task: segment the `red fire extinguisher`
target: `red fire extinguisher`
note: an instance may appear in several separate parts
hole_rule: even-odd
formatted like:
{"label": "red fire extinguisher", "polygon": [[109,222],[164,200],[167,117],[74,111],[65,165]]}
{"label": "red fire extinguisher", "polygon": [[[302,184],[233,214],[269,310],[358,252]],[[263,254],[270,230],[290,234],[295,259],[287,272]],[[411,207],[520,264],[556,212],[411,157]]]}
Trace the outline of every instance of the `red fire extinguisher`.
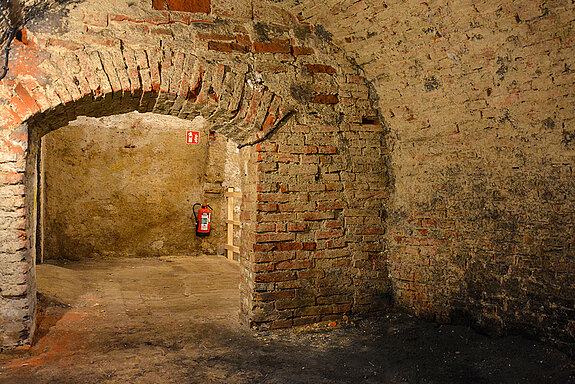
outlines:
{"label": "red fire extinguisher", "polygon": [[[210,221],[211,223],[211,218],[212,208],[208,204],[204,203],[201,204],[196,202],[193,206],[193,211],[196,222],[196,236],[207,236],[210,234],[211,226]],[[198,209],[198,213],[196,216],[195,207],[197,206],[202,206]]]}

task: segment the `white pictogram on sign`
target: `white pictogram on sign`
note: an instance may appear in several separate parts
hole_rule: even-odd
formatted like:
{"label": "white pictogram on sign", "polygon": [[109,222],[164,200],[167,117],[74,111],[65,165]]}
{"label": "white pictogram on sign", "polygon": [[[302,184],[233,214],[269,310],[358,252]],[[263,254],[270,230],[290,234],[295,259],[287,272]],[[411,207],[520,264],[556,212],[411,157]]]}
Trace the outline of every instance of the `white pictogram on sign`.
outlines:
{"label": "white pictogram on sign", "polygon": [[187,131],[187,143],[194,144],[199,144],[200,131]]}

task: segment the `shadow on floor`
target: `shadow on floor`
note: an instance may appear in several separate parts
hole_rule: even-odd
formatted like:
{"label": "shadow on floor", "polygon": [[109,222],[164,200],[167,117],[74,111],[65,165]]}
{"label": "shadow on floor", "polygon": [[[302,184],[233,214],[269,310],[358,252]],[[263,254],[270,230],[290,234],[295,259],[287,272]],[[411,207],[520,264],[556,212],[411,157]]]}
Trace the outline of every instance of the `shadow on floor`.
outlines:
{"label": "shadow on floor", "polygon": [[436,325],[400,313],[341,327],[313,326],[306,329],[269,332],[255,332],[240,325],[237,319],[237,266],[225,260],[205,258],[179,259],[164,261],[145,261],[136,266],[128,262],[118,262],[113,267],[92,265],[94,277],[73,306],[66,307],[54,300],[43,300],[44,311],[63,314],[54,321],[41,321],[38,343],[28,351],[0,357],[0,383],[27,384],[174,383],[275,383],[279,384],[338,383],[575,383],[575,362],[563,353],[537,342],[519,337],[489,338],[463,326]]}

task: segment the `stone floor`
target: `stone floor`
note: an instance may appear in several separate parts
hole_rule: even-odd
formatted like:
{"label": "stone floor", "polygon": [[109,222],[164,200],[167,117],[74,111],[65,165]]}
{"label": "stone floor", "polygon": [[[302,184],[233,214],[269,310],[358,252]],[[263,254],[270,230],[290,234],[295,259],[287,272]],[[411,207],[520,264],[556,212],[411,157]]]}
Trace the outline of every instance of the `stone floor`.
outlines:
{"label": "stone floor", "polygon": [[238,324],[238,265],[218,256],[201,256],[152,259],[121,259],[40,265],[38,269],[38,283],[40,295],[39,329],[34,344],[30,349],[0,355],[0,383],[12,384],[127,383],[442,383],[575,383],[575,362],[560,352],[536,342],[518,337],[492,339],[460,326],[438,326],[398,313],[375,320],[341,326],[318,325],[304,329],[269,332],[254,332]]}

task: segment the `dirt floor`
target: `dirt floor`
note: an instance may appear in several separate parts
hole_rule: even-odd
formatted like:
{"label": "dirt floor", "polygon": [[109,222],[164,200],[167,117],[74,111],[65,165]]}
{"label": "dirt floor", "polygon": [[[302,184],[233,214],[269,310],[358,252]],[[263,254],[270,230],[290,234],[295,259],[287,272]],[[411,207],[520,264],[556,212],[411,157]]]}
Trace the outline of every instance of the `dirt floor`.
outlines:
{"label": "dirt floor", "polygon": [[521,337],[489,338],[462,326],[438,326],[398,313],[376,320],[366,320],[357,324],[312,326],[306,329],[266,332],[255,332],[238,324],[238,265],[218,256],[122,259],[40,265],[38,269],[38,283],[41,300],[36,341],[30,349],[8,354],[0,354],[0,383],[12,384],[77,383],[143,383],[439,383],[575,383],[575,362],[557,350]]}

